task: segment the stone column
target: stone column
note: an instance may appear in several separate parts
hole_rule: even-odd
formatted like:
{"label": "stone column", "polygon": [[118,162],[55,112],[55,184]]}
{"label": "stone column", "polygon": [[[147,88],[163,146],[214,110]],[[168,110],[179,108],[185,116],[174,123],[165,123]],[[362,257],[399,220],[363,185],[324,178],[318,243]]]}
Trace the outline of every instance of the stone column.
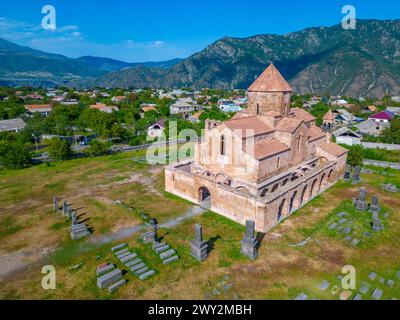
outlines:
{"label": "stone column", "polygon": [[352,183],[355,184],[359,183],[361,181],[360,177],[361,171],[361,167],[359,166],[355,166],[354,171],[354,173],[352,177]]}
{"label": "stone column", "polygon": [[246,221],[246,230],[245,235],[242,241],[241,242],[241,253],[246,256],[252,260],[255,260],[258,255],[258,241],[256,240],[255,233],[255,222],[253,221]]}
{"label": "stone column", "polygon": [[202,261],[208,257],[208,251],[209,247],[207,242],[203,241],[202,230],[202,226],[196,223],[195,228],[195,239],[191,241],[191,256],[198,260],[198,261]]}

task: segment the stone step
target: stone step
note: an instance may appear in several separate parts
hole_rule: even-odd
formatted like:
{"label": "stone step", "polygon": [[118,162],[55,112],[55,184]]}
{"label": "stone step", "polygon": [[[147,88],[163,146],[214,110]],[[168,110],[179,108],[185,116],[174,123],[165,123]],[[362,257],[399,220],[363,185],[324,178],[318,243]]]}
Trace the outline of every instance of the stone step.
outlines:
{"label": "stone step", "polygon": [[126,280],[124,279],[122,279],[117,282],[109,286],[108,289],[109,293],[113,293],[114,292],[121,287],[126,284]]}
{"label": "stone step", "polygon": [[131,254],[120,259],[121,262],[124,263],[128,262],[136,258],[137,256],[137,254],[135,253],[131,253]]}
{"label": "stone step", "polygon": [[140,269],[146,266],[146,264],[142,262],[142,263],[137,264],[131,267],[130,268],[129,270],[134,273],[135,272]]}
{"label": "stone step", "polygon": [[125,262],[125,266],[129,268],[137,264],[142,262],[143,261],[139,258],[135,259],[126,263]]}
{"label": "stone step", "polygon": [[164,260],[172,256],[176,253],[176,251],[172,249],[171,249],[167,251],[162,253],[159,255],[162,260]]}
{"label": "stone step", "polygon": [[139,276],[149,270],[149,267],[146,266],[138,270],[134,273],[136,276]]}
{"label": "stone step", "polygon": [[110,272],[103,275],[97,278],[97,286],[101,289],[103,289],[118,281],[122,279],[122,271],[119,269],[115,269]]}
{"label": "stone step", "polygon": [[145,280],[154,275],[155,273],[155,271],[154,270],[150,270],[140,275],[139,278],[141,280]]}
{"label": "stone step", "polygon": [[167,265],[175,261],[179,260],[179,256],[175,255],[173,256],[168,258],[163,261],[163,264],[166,265]]}
{"label": "stone step", "polygon": [[159,255],[160,254],[163,252],[168,251],[166,250],[170,249],[170,246],[168,245],[164,245],[164,246],[156,248],[154,251]]}
{"label": "stone step", "polygon": [[112,264],[108,264],[104,266],[101,266],[97,267],[96,271],[96,275],[99,276],[101,276],[107,273],[115,268],[116,267]]}
{"label": "stone step", "polygon": [[122,244],[118,245],[112,248],[111,249],[112,252],[116,252],[117,251],[120,249],[124,248],[124,247],[128,245],[125,243]]}

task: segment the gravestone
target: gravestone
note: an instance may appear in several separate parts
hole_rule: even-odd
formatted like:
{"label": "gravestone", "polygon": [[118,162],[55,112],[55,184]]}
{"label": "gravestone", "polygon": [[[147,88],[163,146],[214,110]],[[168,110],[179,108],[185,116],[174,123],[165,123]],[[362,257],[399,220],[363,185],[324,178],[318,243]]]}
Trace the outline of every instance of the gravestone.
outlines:
{"label": "gravestone", "polygon": [[67,211],[68,205],[66,201],[64,201],[63,204],[63,214],[66,215],[67,213]]}
{"label": "gravestone", "polygon": [[354,173],[352,177],[352,183],[355,184],[359,183],[362,180],[360,179],[361,167],[359,166],[355,166],[354,171]]}
{"label": "gravestone", "polygon": [[73,212],[71,214],[72,225],[76,225],[77,223],[77,219],[76,214],[77,213]]}
{"label": "gravestone", "polygon": [[154,233],[153,238],[154,236],[154,242],[157,243],[158,243],[158,237],[157,233],[158,229],[158,223],[156,219],[151,219],[150,224],[150,225],[152,228]]}
{"label": "gravestone", "polygon": [[55,196],[53,196],[53,207],[55,212],[57,212],[59,209],[58,198]]}
{"label": "gravestone", "polygon": [[379,197],[377,196],[372,196],[371,201],[371,203],[369,207],[369,211],[375,213],[375,212],[378,213],[381,209],[378,204],[379,202]]}
{"label": "gravestone", "polygon": [[363,211],[366,210],[367,206],[366,198],[367,192],[365,189],[360,189],[358,198],[353,201],[355,206],[357,210]]}
{"label": "gravestone", "polygon": [[347,164],[345,169],[344,178],[344,179],[348,181],[349,179],[350,181],[352,170],[352,166],[348,164]]}
{"label": "gravestone", "polygon": [[103,275],[97,278],[97,286],[101,289],[103,289],[122,279],[122,271],[119,269],[115,269],[110,272]]}
{"label": "gravestone", "polygon": [[242,241],[241,242],[241,253],[246,256],[252,260],[255,260],[258,255],[258,241],[256,240],[255,233],[255,222],[253,221],[248,220],[247,222],[246,220],[246,230],[245,235]]}
{"label": "gravestone", "polygon": [[195,239],[191,241],[191,256],[198,260],[198,261],[202,261],[208,257],[208,251],[209,247],[207,242],[203,241],[202,230],[202,226],[196,223],[195,228]]}
{"label": "gravestone", "polygon": [[379,218],[378,213],[373,213],[372,222],[372,230],[376,232],[382,231],[384,227],[380,219]]}

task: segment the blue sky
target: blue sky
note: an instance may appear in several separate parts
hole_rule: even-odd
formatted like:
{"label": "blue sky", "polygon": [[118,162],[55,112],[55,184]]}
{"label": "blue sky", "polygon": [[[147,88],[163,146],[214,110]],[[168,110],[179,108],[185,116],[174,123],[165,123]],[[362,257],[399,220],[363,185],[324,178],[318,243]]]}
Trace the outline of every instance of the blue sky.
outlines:
{"label": "blue sky", "polygon": [[[400,1],[392,0],[323,0],[288,0],[282,1],[260,0],[202,0],[149,0],[145,1],[131,0],[115,0],[111,1],[99,0],[0,0],[0,37],[19,44],[50,52],[63,54],[72,57],[91,55],[114,58],[131,62],[165,60],[177,57],[184,58],[204,48],[214,41],[225,36],[242,37],[266,33],[283,34],[314,26],[329,26],[340,23],[343,16],[341,10],[344,5],[353,5],[357,11],[357,19],[400,19]],[[55,31],[41,29],[42,14],[41,10],[44,5],[53,5],[56,9],[57,27]]]}

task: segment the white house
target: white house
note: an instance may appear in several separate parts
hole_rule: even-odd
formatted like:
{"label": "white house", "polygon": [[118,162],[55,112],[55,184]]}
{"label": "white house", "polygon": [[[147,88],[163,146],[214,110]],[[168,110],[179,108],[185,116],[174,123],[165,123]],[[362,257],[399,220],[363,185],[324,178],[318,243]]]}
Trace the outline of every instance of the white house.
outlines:
{"label": "white house", "polygon": [[344,144],[352,146],[353,145],[357,145],[361,143],[361,138],[363,137],[359,134],[353,131],[347,127],[342,127],[332,132],[332,134],[336,139],[336,143],[340,144]]}
{"label": "white house", "polygon": [[14,119],[4,120],[0,121],[0,132],[19,132],[25,128],[26,127],[26,123],[21,119],[19,118]]}
{"label": "white house", "polygon": [[147,132],[148,137],[155,138],[162,137],[165,129],[165,121],[163,118],[152,125],[148,127]]}

